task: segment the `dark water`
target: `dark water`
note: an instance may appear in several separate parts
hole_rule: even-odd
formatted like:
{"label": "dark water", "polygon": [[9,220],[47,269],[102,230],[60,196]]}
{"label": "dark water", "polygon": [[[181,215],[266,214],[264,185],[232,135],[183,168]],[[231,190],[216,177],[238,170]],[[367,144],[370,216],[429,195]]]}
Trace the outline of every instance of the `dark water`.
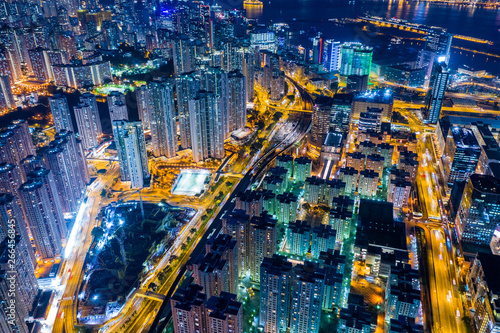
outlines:
{"label": "dark water", "polygon": [[[410,1],[356,0],[354,4],[349,4],[349,0],[262,0],[264,4],[263,12],[260,18],[264,21],[287,22],[294,28],[308,31],[312,26],[323,33],[323,37],[343,40],[353,37],[349,33],[343,32],[327,19],[348,17],[354,18],[368,14],[388,18],[393,17],[429,26],[439,26],[445,28],[451,33],[474,37],[489,40],[495,42],[495,48],[500,49],[500,8],[471,7],[463,5],[440,4],[427,2]],[[490,57],[470,53],[452,49],[451,64],[455,68],[463,64],[470,66],[476,69],[485,69],[490,72],[500,74],[500,58]],[[468,43],[467,48],[484,51],[489,51],[483,45],[475,43]]]}
{"label": "dark water", "polygon": [[440,26],[446,28],[450,33],[478,37],[500,43],[500,9],[492,9],[481,7],[472,7],[461,5],[436,4],[427,2],[405,1],[382,1],[378,0],[368,1],[355,1],[354,5],[349,5],[349,0],[264,0],[264,7],[262,18],[267,20],[284,21],[290,21],[294,18],[300,22],[313,21],[320,22],[332,18],[355,17],[363,15],[367,12],[372,15],[388,18],[393,17],[431,26]]}

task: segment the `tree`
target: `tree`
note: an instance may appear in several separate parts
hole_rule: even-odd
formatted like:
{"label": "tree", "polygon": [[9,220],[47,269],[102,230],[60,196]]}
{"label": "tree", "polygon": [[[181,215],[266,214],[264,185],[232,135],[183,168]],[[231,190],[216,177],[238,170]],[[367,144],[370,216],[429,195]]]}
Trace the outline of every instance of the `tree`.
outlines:
{"label": "tree", "polygon": [[225,184],[227,188],[228,187],[231,187],[232,186],[232,182],[228,181],[227,180]]}
{"label": "tree", "polygon": [[100,194],[100,195],[103,199],[105,197],[107,193],[105,189],[103,189]]}
{"label": "tree", "polygon": [[273,120],[276,122],[284,115],[280,112],[275,112],[273,116]]}
{"label": "tree", "polygon": [[148,287],[148,289],[149,289],[153,291],[155,291],[157,289],[157,285],[153,282],[151,282]]}
{"label": "tree", "polygon": [[261,119],[257,124],[258,130],[261,130],[265,128],[265,124]]}
{"label": "tree", "polygon": [[303,209],[308,210],[311,208],[310,204],[308,203],[304,203],[302,206]]}
{"label": "tree", "polygon": [[107,170],[105,169],[99,169],[98,171],[97,169],[97,174],[100,175],[104,175],[105,174]]}

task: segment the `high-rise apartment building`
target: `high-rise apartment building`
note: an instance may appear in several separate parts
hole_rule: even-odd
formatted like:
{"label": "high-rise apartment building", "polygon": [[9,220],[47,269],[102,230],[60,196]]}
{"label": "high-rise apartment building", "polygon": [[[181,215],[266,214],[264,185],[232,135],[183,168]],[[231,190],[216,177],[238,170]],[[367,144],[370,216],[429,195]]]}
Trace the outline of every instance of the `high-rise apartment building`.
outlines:
{"label": "high-rise apartment building", "polygon": [[5,110],[10,109],[16,107],[16,105],[12,92],[10,81],[8,76],[0,75],[0,110]]}
{"label": "high-rise apartment building", "polygon": [[20,190],[21,194],[21,199],[26,215],[28,224],[36,249],[38,256],[42,259],[56,258],[60,256],[62,248],[61,235],[58,225],[58,222],[53,210],[48,191],[49,191],[41,179],[32,178],[22,185]]}
{"label": "high-rise apartment building", "polygon": [[131,181],[131,188],[142,188],[148,185],[150,177],[149,167],[144,134],[142,123],[138,121],[130,121],[121,120],[117,121],[113,121],[113,126],[114,138],[118,154],[121,176],[121,181]]}
{"label": "high-rise apartment building", "polygon": [[199,91],[196,98],[189,101],[189,115],[193,156],[193,160],[196,162],[202,161],[208,158],[222,159],[225,155],[224,148],[224,139],[223,126],[224,120],[221,107],[221,100],[214,93],[205,91]]}
{"label": "high-rise apartment building", "polygon": [[168,158],[174,157],[177,154],[178,144],[175,117],[174,100],[173,85],[171,81],[154,82],[154,81],[149,84],[151,98],[153,103],[153,107],[149,109],[150,113],[149,119],[150,119],[151,136],[153,151],[153,155],[156,157],[164,156]]}
{"label": "high-rise apartment building", "polygon": [[199,285],[191,284],[186,289],[182,288],[177,289],[174,295],[171,297],[170,301],[172,312],[172,317],[174,325],[174,333],[180,333],[205,332],[206,324],[205,306],[207,297],[202,291],[203,288]]}
{"label": "high-rise apartment building", "polygon": [[99,145],[99,139],[102,134],[102,129],[96,97],[92,94],[86,93],[80,97],[80,103],[75,106],[74,109],[79,135],[82,141],[83,147],[86,151],[92,149]]}
{"label": "high-rise apartment building", "polygon": [[206,303],[206,333],[243,333],[243,310],[242,303],[238,302],[235,294],[224,292],[222,292],[219,297],[212,296]]}
{"label": "high-rise apartment building", "polygon": [[[44,151],[44,156],[45,162],[53,174],[56,187],[59,198],[61,198],[62,208],[65,213],[73,213],[77,211],[85,193],[86,185],[89,181],[87,166],[86,161],[81,151],[80,144],[76,140],[72,132],[62,131],[56,135],[55,139],[49,145],[48,149]],[[31,170],[33,171],[36,167]]]}
{"label": "high-rise apartment building", "polygon": [[110,117],[111,122],[121,120],[128,120],[128,112],[124,94],[120,92],[116,91],[112,91],[107,97],[107,101]]}
{"label": "high-rise apartment building", "polygon": [[246,95],[247,91],[246,86],[246,77],[239,71],[233,71],[228,74],[228,106],[227,129],[229,133],[237,129],[244,128],[246,124],[246,120],[247,116],[246,111],[246,103],[247,99]]}
{"label": "high-rise apartment building", "polygon": [[178,75],[175,80],[177,103],[177,115],[179,123],[179,128],[181,143],[181,148],[186,149],[192,147],[189,108],[189,101],[195,98],[200,88],[200,78],[196,71]]}
{"label": "high-rise apartment building", "polygon": [[290,320],[290,303],[292,279],[292,264],[283,256],[275,255],[270,258],[264,258],[260,270],[260,307],[259,326],[263,328],[263,332],[268,333],[282,333],[287,332]]}
{"label": "high-rise apartment building", "polygon": [[137,105],[139,118],[142,121],[144,130],[150,130],[150,114],[149,109],[152,108],[153,103],[151,97],[150,88],[146,85],[142,85],[135,90],[136,98]]}
{"label": "high-rise apartment building", "polygon": [[49,98],[49,103],[54,122],[55,129],[58,132],[64,129],[70,131],[74,131],[72,121],[68,104],[66,96],[59,94],[55,94]]}
{"label": "high-rise apartment building", "polygon": [[307,261],[302,264],[297,265],[293,268],[292,285],[291,306],[290,333],[301,333],[303,332],[318,333],[320,325],[322,304],[323,300],[325,276],[325,271],[316,264]]}

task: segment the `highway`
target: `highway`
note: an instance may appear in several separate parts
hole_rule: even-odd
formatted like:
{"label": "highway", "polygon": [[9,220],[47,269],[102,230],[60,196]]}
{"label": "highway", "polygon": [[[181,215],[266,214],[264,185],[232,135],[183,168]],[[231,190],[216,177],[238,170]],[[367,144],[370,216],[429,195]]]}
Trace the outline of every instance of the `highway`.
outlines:
{"label": "highway", "polygon": [[81,274],[85,258],[92,241],[92,237],[91,232],[94,226],[94,222],[101,206],[107,200],[100,196],[101,190],[112,183],[115,177],[119,175],[118,163],[114,163],[106,174],[95,180],[95,185],[90,185],[87,202],[84,205],[84,215],[79,225],[74,226],[75,239],[72,249],[61,266],[61,287],[54,297],[44,329],[49,332],[73,332],[76,319],[76,299],[79,287],[83,278]]}

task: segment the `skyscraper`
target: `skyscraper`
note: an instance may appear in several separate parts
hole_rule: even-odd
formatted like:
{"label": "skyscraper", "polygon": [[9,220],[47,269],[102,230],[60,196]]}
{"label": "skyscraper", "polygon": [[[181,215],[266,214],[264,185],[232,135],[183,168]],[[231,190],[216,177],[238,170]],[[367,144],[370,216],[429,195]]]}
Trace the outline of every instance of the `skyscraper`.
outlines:
{"label": "skyscraper", "polygon": [[31,268],[30,272],[34,272],[34,268],[36,265],[36,261],[29,237],[21,205],[20,206],[19,201],[15,195],[8,193],[0,193],[0,243],[8,237],[9,228],[13,226],[17,236],[19,236],[18,251],[21,251],[22,257],[20,256],[20,260],[25,260],[27,267]]}
{"label": "skyscraper", "polygon": [[135,90],[139,118],[142,122],[144,129],[149,130],[150,128],[150,113],[148,110],[152,107],[153,103],[151,99],[150,88],[146,85],[142,85]]}
{"label": "skyscraper", "polygon": [[449,71],[443,59],[441,58],[442,61],[434,64],[430,80],[430,89],[426,95],[425,122],[433,124],[436,124],[440,117],[443,100],[445,93],[449,75]]}
{"label": "skyscraper", "polygon": [[328,72],[337,71],[340,69],[341,53],[341,46],[340,42],[329,39],[330,40],[325,40],[324,45],[323,60],[323,69]]}
{"label": "skyscraper", "polygon": [[49,98],[49,103],[54,122],[55,129],[58,132],[64,129],[70,131],[74,131],[72,121],[68,104],[66,96],[59,94],[55,94]]}
{"label": "skyscraper", "polygon": [[205,332],[206,326],[206,313],[205,309],[207,296],[202,291],[202,287],[196,284],[192,284],[184,288],[180,288],[176,290],[175,294],[171,297],[170,301],[172,312],[172,317],[174,325],[174,333],[181,333]]}
{"label": "skyscraper", "polygon": [[88,181],[88,175],[86,162],[78,149],[78,144],[72,132],[63,131],[56,136],[54,141],[50,143],[48,149],[44,151],[45,164],[49,167],[53,174],[57,192],[61,200],[63,211],[66,213],[74,213],[78,209],[85,192]]}
{"label": "skyscraper", "polygon": [[35,155],[35,149],[28,125],[28,123],[24,120],[14,120],[5,130],[0,133],[0,162],[5,162],[19,165],[20,161],[30,155]]}
{"label": "skyscraper", "polygon": [[156,157],[164,156],[168,158],[174,157],[177,153],[178,145],[175,116],[173,86],[172,82],[168,81],[163,81],[161,82],[151,82],[149,85],[151,96],[153,103],[153,107],[149,109],[150,113],[149,119],[150,119],[151,134],[153,150],[153,155]]}
{"label": "skyscraper", "polygon": [[213,93],[215,98],[219,99],[219,105],[221,116],[221,133],[225,139],[229,133],[228,125],[231,121],[228,112],[229,104],[228,106],[229,101],[228,94],[229,94],[228,79],[228,72],[224,70],[219,67],[211,67],[201,72],[201,77],[200,86],[202,90]]}
{"label": "skyscraper", "polygon": [[228,103],[227,130],[230,132],[245,127],[246,123],[246,78],[241,72],[237,71],[233,71],[228,74]]}
{"label": "skyscraper", "polygon": [[360,43],[344,43],[341,47],[341,55],[340,74],[344,76],[355,75],[370,75],[372,57],[373,53],[373,49]]}
{"label": "skyscraper", "polygon": [[61,236],[52,207],[47,189],[40,179],[31,179],[21,186],[21,198],[26,214],[27,220],[37,253],[41,259],[54,258],[60,256],[62,247]]}
{"label": "skyscraper", "polygon": [[242,303],[238,302],[235,294],[224,292],[222,292],[219,297],[212,296],[206,303],[206,333],[243,333],[243,310]]}
{"label": "skyscraper", "polygon": [[200,80],[199,75],[195,72],[191,72],[178,75],[175,81],[176,85],[177,105],[177,114],[179,122],[181,144],[181,148],[186,149],[192,147],[189,111],[189,101],[195,98],[197,93],[200,89]]}
{"label": "skyscraper", "polygon": [[292,279],[292,264],[283,256],[275,255],[271,258],[264,258],[260,270],[260,308],[259,325],[265,333],[281,333],[287,332],[290,319],[290,303]]}
{"label": "skyscraper", "polygon": [[102,130],[96,97],[89,93],[85,93],[80,98],[80,103],[74,107],[74,109],[79,135],[82,140],[84,150],[89,150],[98,146],[99,142],[98,141],[102,134]]}
{"label": "skyscraper", "polygon": [[464,191],[456,219],[456,228],[459,238],[464,242],[486,245],[490,244],[495,230],[500,222],[500,180],[492,176],[473,174],[470,177],[465,187]]}
{"label": "skyscraper", "polygon": [[174,70],[177,75],[195,70],[196,64],[195,62],[196,58],[196,48],[192,41],[184,36],[176,38],[172,42],[172,54],[174,65]]}
{"label": "skyscraper", "polygon": [[124,94],[120,92],[116,91],[112,91],[107,97],[107,101],[110,117],[111,122],[119,120],[128,120],[128,113]]}
{"label": "skyscraper", "polygon": [[113,121],[113,129],[115,142],[118,154],[122,181],[131,181],[131,188],[142,188],[148,184],[150,177],[148,161],[146,148],[144,134],[141,122],[130,122],[122,120],[118,121]]}
{"label": "skyscraper", "polygon": [[448,186],[451,188],[456,181],[466,181],[470,175],[474,173],[478,164],[481,153],[481,148],[472,130],[468,128],[455,126],[450,129],[450,133],[446,140],[443,158],[443,166],[444,172]]}
{"label": "skyscraper", "polygon": [[[50,208],[54,217],[55,223],[57,227],[62,240],[66,240],[67,231],[66,222],[64,218],[62,204],[63,197],[62,199],[59,195],[55,181],[52,171],[43,167],[39,167],[34,169],[28,176],[28,182],[31,180],[40,181],[46,189],[47,196],[49,200],[50,204]],[[24,205],[25,212],[28,209],[26,205]]]}
{"label": "skyscraper", "polygon": [[304,264],[293,267],[291,308],[290,333],[301,333],[303,332],[318,333],[319,331],[323,298],[325,275],[325,271],[316,264],[309,262],[305,262]]}
{"label": "skyscraper", "polygon": [[222,159],[224,156],[224,142],[223,123],[224,119],[221,111],[221,101],[211,92],[203,91],[199,91],[196,98],[189,101],[189,113],[193,158],[195,162],[203,161],[208,158]]}
{"label": "skyscraper", "polygon": [[12,92],[10,81],[8,76],[1,75],[0,78],[0,110],[4,110],[13,108],[16,106]]}

